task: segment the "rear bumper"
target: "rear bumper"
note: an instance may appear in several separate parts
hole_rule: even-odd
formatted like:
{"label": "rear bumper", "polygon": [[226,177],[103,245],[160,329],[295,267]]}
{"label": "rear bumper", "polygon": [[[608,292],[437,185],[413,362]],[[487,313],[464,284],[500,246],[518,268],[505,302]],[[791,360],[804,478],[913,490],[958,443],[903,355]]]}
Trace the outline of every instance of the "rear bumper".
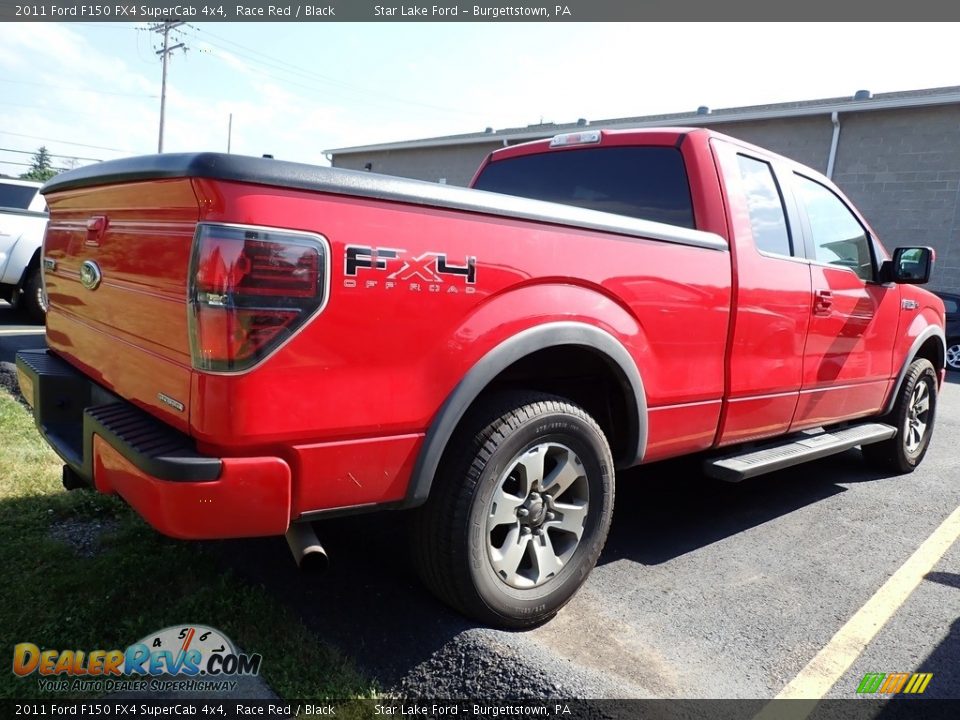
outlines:
{"label": "rear bumper", "polygon": [[284,534],[290,523],[291,471],[287,463],[278,457],[216,458],[198,453],[192,439],[106,390],[46,349],[18,352],[16,362],[21,391],[32,408],[39,432],[76,475],[101,492],[119,494],[156,529],[170,536],[187,539],[206,539]]}

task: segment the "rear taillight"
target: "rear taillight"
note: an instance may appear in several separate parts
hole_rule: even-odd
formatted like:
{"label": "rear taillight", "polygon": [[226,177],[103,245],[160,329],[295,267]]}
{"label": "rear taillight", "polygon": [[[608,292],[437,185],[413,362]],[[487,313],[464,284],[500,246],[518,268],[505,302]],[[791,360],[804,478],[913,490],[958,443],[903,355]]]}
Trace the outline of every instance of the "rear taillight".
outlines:
{"label": "rear taillight", "polygon": [[201,223],[197,228],[190,267],[189,308],[192,365],[199,370],[226,372],[247,370],[279,347],[322,307],[326,298],[328,252],[326,240],[318,235],[275,229]]}

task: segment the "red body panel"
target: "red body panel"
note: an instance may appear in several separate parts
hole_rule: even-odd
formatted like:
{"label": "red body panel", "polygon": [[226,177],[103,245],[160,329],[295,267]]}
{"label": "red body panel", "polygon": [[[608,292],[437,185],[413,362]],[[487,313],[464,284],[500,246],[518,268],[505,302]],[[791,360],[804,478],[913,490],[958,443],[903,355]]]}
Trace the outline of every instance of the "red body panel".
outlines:
{"label": "red body panel", "polygon": [[[200,452],[225,459],[221,478],[213,482],[168,482],[147,476],[98,437],[94,446],[97,489],[119,493],[160,530],[179,537],[223,537],[283,533],[290,521],[313,511],[402,501],[428,430],[454,389],[489,351],[528,328],[569,320],[604,330],[625,348],[642,379],[647,409],[644,461],[651,461],[878,411],[915,337],[942,319],[923,291],[903,289],[923,305],[908,324],[898,323],[900,288],[877,285],[864,292],[803,259],[784,260],[762,255],[754,246],[742,186],[729,167],[733,144],[713,145],[709,131],[660,130],[603,134],[604,144],[678,146],[686,166],[697,229],[713,233],[731,245],[726,251],[475,212],[241,182],[195,178],[134,183],[50,194],[51,222],[44,253],[58,264],[46,276],[51,301],[47,338],[52,349],[105,387],[193,437]],[[267,358],[243,373],[200,372],[191,366],[187,296],[191,239],[197,222],[276,228],[320,234],[329,246],[329,298],[322,309]],[[385,269],[368,267],[346,274],[347,246],[401,250],[412,265],[384,256]],[[438,276],[419,260],[441,252],[456,266],[476,257],[476,282]],[[838,301],[836,317],[814,319],[810,288],[828,284]],[[103,287],[94,294],[80,289],[79,264],[92,257],[103,267]],[[499,150],[487,162],[533,152],[576,152],[575,148],[552,150],[543,142]],[[92,215],[106,215],[106,230],[86,228]],[[183,404],[181,410],[157,399],[162,395]]]}
{"label": "red body panel", "polygon": [[895,285],[864,284],[851,270],[811,264],[814,291],[825,288],[831,292],[831,307],[813,312],[803,355],[803,388],[792,429],[822,425],[837,417],[855,417],[873,414],[882,407],[893,373],[893,350],[901,307],[900,288]]}
{"label": "red body panel", "polygon": [[[625,343],[641,367],[652,406],[710,399],[722,394],[722,359],[729,302],[729,259],[725,253],[498,218],[373,201],[227,183],[197,183],[207,208],[203,220],[288,227],[321,233],[331,242],[333,258],[330,305],[278,354],[246,376],[202,376],[192,423],[198,437],[231,435],[239,445],[262,433],[288,439],[303,428],[305,438],[362,436],[424,430],[441,401],[475,361],[495,345],[526,327],[557,320],[583,320],[599,326]],[[458,287],[459,293],[432,292],[429,283],[387,285],[383,274],[362,271],[354,281],[343,276],[343,247],[348,244],[403,248],[411,256],[442,249],[452,261],[474,254],[479,259],[476,288]],[[221,407],[208,407],[207,400],[219,400],[229,385],[231,402],[241,403],[248,397],[259,405],[250,412],[238,405],[224,428]],[[357,403],[356,373],[366,376],[371,388],[391,387],[381,398],[371,391]],[[259,401],[262,389],[269,388],[275,415]],[[290,409],[302,406],[318,427],[307,428],[301,413]],[[583,253],[581,248],[606,243],[609,252]],[[324,391],[303,399],[304,391],[316,383]],[[698,357],[676,352],[686,345],[697,350]],[[701,331],[692,338],[686,328],[695,321]],[[662,340],[653,348],[646,341],[651,333]]]}
{"label": "red body panel", "polygon": [[94,436],[94,477],[97,489],[101,492],[119,494],[154,527],[168,535],[183,539],[205,539],[277,535],[284,533],[289,525],[291,475],[289,466],[278,458],[258,457],[226,459],[220,477],[213,482],[170,482],[153,478],[138,469],[100,437]]}
{"label": "red body panel", "polygon": [[[329,240],[335,260],[343,257],[345,244],[404,248],[412,256],[441,249],[455,262],[474,254],[479,260],[475,292],[433,293],[425,281],[418,290],[400,282],[391,287],[374,272],[346,278],[342,260],[332,263],[331,300],[323,312],[268,361],[242,375],[193,374],[191,430],[205,452],[225,456],[256,449],[290,458],[289,443],[376,438],[400,451],[380,449],[373,467],[383,483],[351,489],[340,486],[349,468],[342,458],[331,461],[330,452],[296,451],[295,514],[312,510],[402,498],[415,457],[408,442],[396,444],[395,436],[422,436],[447,396],[467,372],[487,351],[526,328],[557,320],[583,321],[608,331],[630,351],[643,375],[650,407],[665,406],[665,422],[651,424],[649,443],[660,457],[709,447],[716,418],[683,408],[684,404],[719,399],[723,391],[723,351],[726,341],[729,300],[729,257],[726,253],[499,218],[234,183],[197,181],[205,221],[276,226],[318,232]],[[578,248],[591,243],[608,243],[611,252],[581,254]],[[573,255],[577,256],[577,277],[569,277]],[[353,463],[354,475],[367,473],[364,466]],[[344,444],[335,446],[345,453],[354,449]]]}
{"label": "red body panel", "polygon": [[296,477],[305,479],[296,486],[293,501],[294,516],[310,511],[402,501],[407,488],[407,481],[413,469],[423,437],[420,433],[389,437],[295,446],[292,467]]}
{"label": "red body panel", "polygon": [[[52,309],[47,318],[48,344],[98,382],[181,430],[188,430],[191,367],[186,322],[186,274],[199,207],[189,180],[163,180],[66,192],[55,196],[56,209],[44,240],[44,257],[57,264],[45,272],[44,280]],[[105,277],[96,292],[85,292],[80,286],[79,267],[84,260],[96,260]],[[159,390],[185,404],[185,412],[178,412],[156,399]],[[102,230],[88,231],[90,217],[107,217]]]}
{"label": "red body panel", "polygon": [[729,143],[714,143],[714,151],[722,169],[721,178],[728,210],[729,233],[735,240],[734,306],[732,336],[727,359],[727,400],[723,421],[718,433],[718,442],[723,445],[771,436],[786,432],[794,415],[802,380],[804,342],[810,318],[811,298],[809,265],[802,261],[762,254],[755,245],[743,184],[736,166],[737,147]]}

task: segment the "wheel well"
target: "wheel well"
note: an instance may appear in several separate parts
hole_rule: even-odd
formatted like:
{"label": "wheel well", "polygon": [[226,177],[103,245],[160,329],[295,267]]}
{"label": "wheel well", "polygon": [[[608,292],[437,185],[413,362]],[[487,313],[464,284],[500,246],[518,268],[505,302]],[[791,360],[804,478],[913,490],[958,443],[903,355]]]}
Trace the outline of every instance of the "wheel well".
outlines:
{"label": "wheel well", "polygon": [[938,336],[932,336],[923,343],[916,353],[915,358],[925,358],[931,362],[939,375],[945,366],[945,359],[944,346]]}
{"label": "wheel well", "polygon": [[560,395],[580,405],[595,418],[608,437],[618,466],[626,467],[636,464],[642,457],[646,444],[646,397],[642,379],[631,355],[620,341],[605,331],[587,323],[559,321],[535,326],[513,335],[489,351],[472,366],[446,399],[428,428],[413,470],[403,506],[415,507],[427,501],[434,478],[446,447],[463,420],[482,396],[485,400],[489,392],[506,389],[531,389]]}
{"label": "wheel well", "polygon": [[39,266],[41,250],[39,247],[34,253],[30,260],[24,269],[17,287],[22,287],[26,282],[31,272]]}
{"label": "wheel well", "polygon": [[500,372],[481,392],[473,402],[471,407],[490,393],[510,389],[536,390],[563,397],[583,407],[600,425],[608,439],[614,458],[618,460],[633,460],[626,457],[633,449],[631,439],[635,441],[637,429],[633,427],[635,412],[628,406],[629,384],[616,365],[600,353],[585,346],[567,345],[544,348],[524,356]]}

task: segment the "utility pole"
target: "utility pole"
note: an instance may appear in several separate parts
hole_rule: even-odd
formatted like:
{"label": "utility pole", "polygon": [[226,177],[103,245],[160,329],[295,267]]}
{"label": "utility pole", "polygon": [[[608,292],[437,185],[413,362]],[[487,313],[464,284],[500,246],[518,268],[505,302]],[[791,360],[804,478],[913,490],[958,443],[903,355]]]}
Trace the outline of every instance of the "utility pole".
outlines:
{"label": "utility pole", "polygon": [[181,42],[171,46],[169,42],[170,31],[186,23],[182,21],[166,20],[159,23],[154,24],[150,29],[163,35],[163,48],[155,53],[161,56],[162,62],[162,78],[158,149],[158,154],[163,152],[167,74],[167,68],[169,55],[176,50],[180,49],[187,50],[185,44]]}
{"label": "utility pole", "polygon": [[228,129],[227,151],[228,155],[231,151],[232,131],[232,120],[233,114],[231,113],[229,114]]}

